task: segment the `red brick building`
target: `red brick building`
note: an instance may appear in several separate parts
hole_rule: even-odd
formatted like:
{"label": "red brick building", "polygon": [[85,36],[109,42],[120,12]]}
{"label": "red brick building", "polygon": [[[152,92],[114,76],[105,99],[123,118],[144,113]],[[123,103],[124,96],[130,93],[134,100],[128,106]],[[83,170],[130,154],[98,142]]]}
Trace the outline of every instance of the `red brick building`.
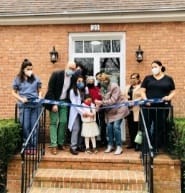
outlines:
{"label": "red brick building", "polygon": [[[146,75],[150,73],[150,68],[151,62],[155,59],[160,59],[168,71],[166,73],[173,77],[175,81],[177,94],[173,101],[175,116],[184,117],[185,99],[185,82],[184,78],[185,58],[185,2],[181,0],[172,1],[168,0],[155,1],[122,0],[118,1],[108,0],[91,1],[75,0],[71,1],[47,0],[21,1],[1,0],[0,13],[0,109],[0,119],[14,117],[14,109],[15,101],[11,93],[11,87],[13,79],[18,72],[21,64],[24,58],[30,59],[34,66],[34,72],[41,78],[43,85],[43,95],[45,94],[49,77],[51,73],[55,70],[64,68],[67,61],[75,59],[83,61],[88,67],[91,74],[94,74],[101,69],[105,68],[113,72],[115,80],[119,82],[122,90],[128,81],[130,73],[139,72],[142,78]],[[49,53],[52,49],[54,45],[59,54],[59,59],[55,64],[51,63]],[[139,64],[136,60],[135,53],[139,45],[144,52],[144,59]]]}

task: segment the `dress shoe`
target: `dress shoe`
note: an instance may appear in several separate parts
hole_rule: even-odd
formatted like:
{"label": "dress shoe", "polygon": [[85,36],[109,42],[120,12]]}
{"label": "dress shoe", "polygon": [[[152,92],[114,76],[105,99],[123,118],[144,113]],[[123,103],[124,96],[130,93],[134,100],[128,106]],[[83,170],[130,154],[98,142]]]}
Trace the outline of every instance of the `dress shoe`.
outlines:
{"label": "dress shoe", "polygon": [[57,153],[57,147],[52,147],[51,149],[51,153],[54,155],[58,154]]}
{"label": "dress shoe", "polygon": [[70,148],[70,153],[73,155],[78,155],[78,151],[74,149]]}
{"label": "dress shoe", "polygon": [[80,152],[85,152],[85,147],[81,146],[79,146],[78,148],[77,146],[77,151]]}
{"label": "dress shoe", "polygon": [[159,154],[159,150],[160,149],[156,148],[154,150],[154,155],[158,155]]}
{"label": "dress shoe", "polygon": [[93,148],[92,151],[94,154],[98,153],[98,152],[97,148]]}
{"label": "dress shoe", "polygon": [[125,148],[130,149],[134,148],[134,146],[133,145],[129,145]]}
{"label": "dress shoe", "polygon": [[140,147],[139,144],[136,144],[135,149],[135,151],[140,151]]}
{"label": "dress shoe", "polygon": [[110,145],[108,145],[107,149],[103,152],[108,153],[109,153],[113,151],[115,149]]}
{"label": "dress shoe", "polygon": [[114,155],[120,155],[123,151],[122,147],[121,146],[117,146],[116,151],[115,150]]}
{"label": "dress shoe", "polygon": [[63,146],[59,144],[58,147],[59,150],[64,150]]}

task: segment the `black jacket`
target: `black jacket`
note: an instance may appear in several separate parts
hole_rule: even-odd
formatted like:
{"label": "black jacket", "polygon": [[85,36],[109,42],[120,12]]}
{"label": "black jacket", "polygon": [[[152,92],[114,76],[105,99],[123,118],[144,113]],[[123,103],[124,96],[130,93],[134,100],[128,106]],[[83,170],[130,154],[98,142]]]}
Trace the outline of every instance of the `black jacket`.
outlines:
{"label": "black jacket", "polygon": [[[61,71],[57,71],[53,72],[49,80],[47,94],[46,92],[45,99],[58,100],[59,100],[61,95],[64,83],[65,71],[63,70]],[[52,106],[52,105],[47,104],[45,105],[46,109],[51,110]]]}

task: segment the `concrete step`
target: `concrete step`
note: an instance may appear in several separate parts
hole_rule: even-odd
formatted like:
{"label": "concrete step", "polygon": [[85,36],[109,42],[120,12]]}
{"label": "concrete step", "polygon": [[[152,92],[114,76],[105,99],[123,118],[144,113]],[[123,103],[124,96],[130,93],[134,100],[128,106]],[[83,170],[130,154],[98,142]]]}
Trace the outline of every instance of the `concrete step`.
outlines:
{"label": "concrete step", "polygon": [[[32,189],[31,187],[30,193],[102,193],[102,190],[92,189],[80,189],[64,188],[57,188],[41,187],[33,187]],[[145,191],[133,191],[117,190],[103,190],[103,193],[148,193]]]}
{"label": "concrete step", "polygon": [[96,189],[107,190],[105,189],[112,190],[124,190],[141,191],[146,190],[146,187],[144,174],[142,171],[122,170],[94,170],[60,169],[47,169],[39,168],[37,172],[36,173],[33,184],[34,187],[46,187],[65,188]]}

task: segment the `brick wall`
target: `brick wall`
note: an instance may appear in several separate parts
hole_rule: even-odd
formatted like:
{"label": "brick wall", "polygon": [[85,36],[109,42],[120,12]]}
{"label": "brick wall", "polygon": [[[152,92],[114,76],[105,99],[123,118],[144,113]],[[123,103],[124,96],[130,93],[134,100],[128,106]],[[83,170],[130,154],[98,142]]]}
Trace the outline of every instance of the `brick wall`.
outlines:
{"label": "brick wall", "polygon": [[154,162],[154,192],[157,193],[161,193],[165,192],[172,193],[180,193],[179,190],[181,189],[181,185],[180,181],[181,177],[180,162],[179,160],[169,160],[165,162],[164,160],[160,160],[156,158],[156,159]]}
{"label": "brick wall", "polygon": [[16,193],[21,192],[21,174],[22,170],[21,167],[22,167],[21,165],[21,161],[20,157],[16,156],[15,156],[13,160],[9,163],[8,167],[7,176],[7,188],[8,192],[12,193],[16,192],[18,192]]}
{"label": "brick wall", "polygon": [[[0,26],[0,40],[1,44],[0,49],[0,87],[1,85],[0,94],[0,105],[1,109],[0,114],[0,118],[9,118],[14,117],[14,108],[15,100],[12,96],[11,91],[11,87],[12,81],[17,73],[24,58],[29,58],[32,62],[34,66],[34,72],[41,78],[43,85],[43,96],[45,93],[49,77],[52,71],[63,68],[68,60],[68,34],[71,32],[89,32],[91,26],[87,24],[85,25],[53,25],[31,26]],[[173,102],[175,109],[175,116],[185,116],[185,111],[183,111],[185,104],[185,82],[184,77],[185,57],[184,53],[185,47],[185,38],[184,34],[185,30],[185,23],[182,22],[164,23],[118,24],[101,24],[101,32],[108,32],[112,31],[117,32],[126,32],[126,66],[127,82],[129,78],[129,75],[133,72],[138,72],[141,74],[141,78],[150,73],[150,64],[155,59],[160,59],[167,68],[167,73],[171,75],[174,78],[176,85],[177,94]],[[50,63],[49,53],[52,48],[54,44],[59,54],[59,61],[55,64]],[[144,61],[138,65],[135,59],[135,52],[139,44],[144,51]]]}

